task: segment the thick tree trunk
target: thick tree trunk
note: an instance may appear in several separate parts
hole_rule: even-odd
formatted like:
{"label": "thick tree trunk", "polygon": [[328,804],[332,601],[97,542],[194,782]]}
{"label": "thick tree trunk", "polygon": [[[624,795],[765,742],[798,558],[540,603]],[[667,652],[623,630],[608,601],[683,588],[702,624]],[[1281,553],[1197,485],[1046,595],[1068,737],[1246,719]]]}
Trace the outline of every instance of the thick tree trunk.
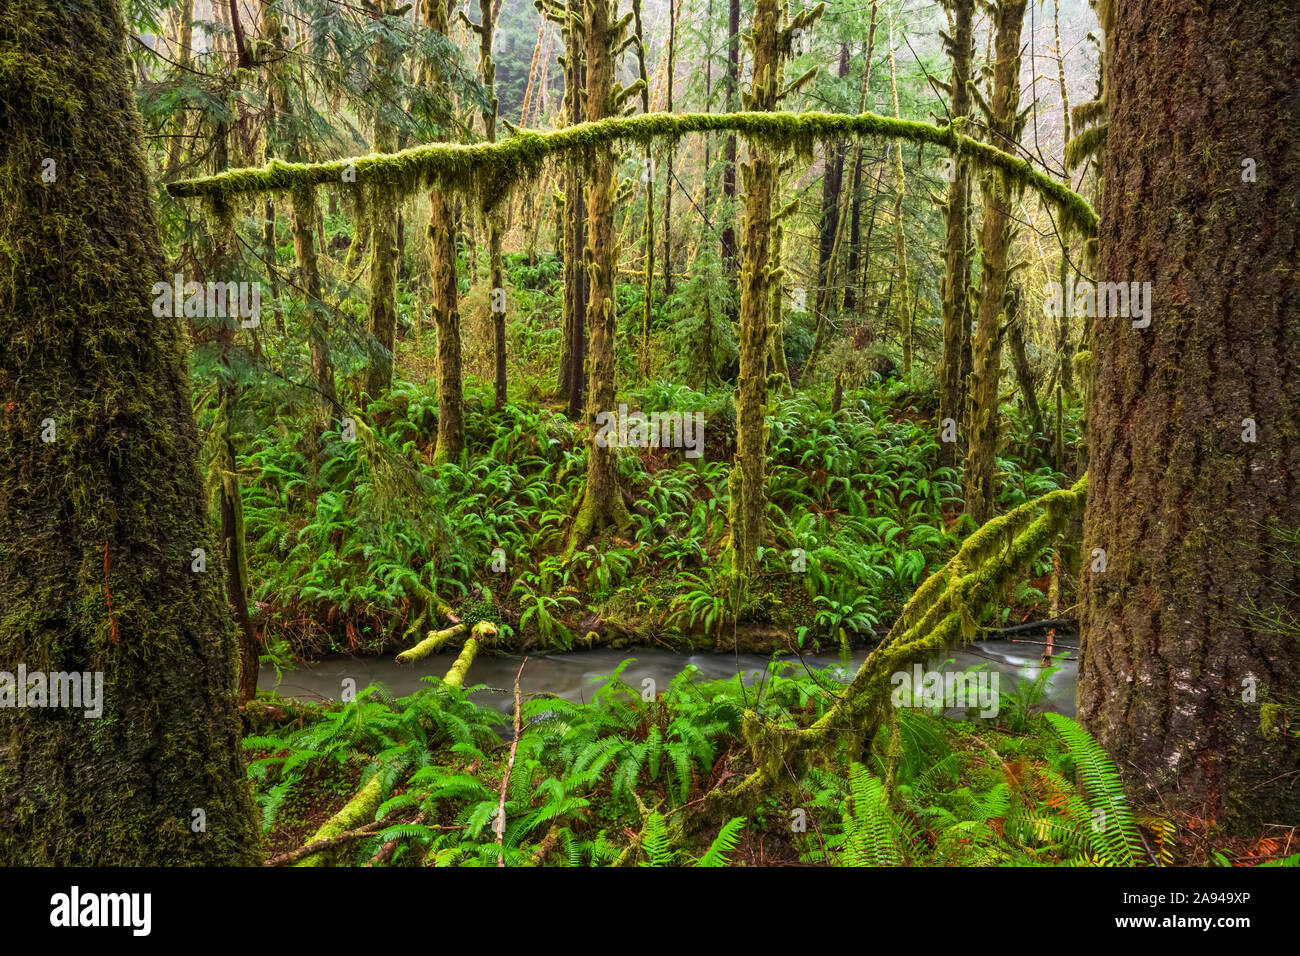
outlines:
{"label": "thick tree trunk", "polygon": [[[168,281],[154,214],[140,121],[130,80],[126,30],[118,0],[27,0],[0,20],[0,252],[0,511],[0,658],[6,668],[102,674],[101,715],[87,718],[83,708],[0,709],[0,865],[111,865],[250,864],[256,862],[258,833],[240,754],[236,711],[237,645],[197,466],[199,452],[181,322],[151,309],[153,283]],[[193,572],[196,549],[206,551],[206,571]],[[54,181],[41,180],[44,160],[53,160]]]}
{"label": "thick tree trunk", "polygon": [[[1090,402],[1091,481],[1085,518],[1084,560],[1105,550],[1104,572],[1083,571],[1079,715],[1133,782],[1166,805],[1244,832],[1300,820],[1300,657],[1297,653],[1300,581],[1294,545],[1279,548],[1269,528],[1300,528],[1300,289],[1295,278],[1300,236],[1295,197],[1300,196],[1300,107],[1293,80],[1300,75],[1300,9],[1290,0],[1265,0],[1208,6],[1184,0],[1131,0],[1120,7],[1110,32],[1106,87],[1110,110],[1104,170],[1107,185],[1101,219],[1099,277],[1109,282],[1150,282],[1150,325],[1135,329],[1132,317],[1096,316],[1090,341],[1095,373]],[[1258,181],[1242,181],[1246,159],[1254,160]]]}
{"label": "thick tree trunk", "polygon": [[429,192],[430,212],[429,235],[432,289],[431,310],[437,333],[437,373],[439,401],[439,411],[435,463],[459,460],[464,444],[461,343],[456,264],[455,222],[449,202],[442,191],[435,189]]}

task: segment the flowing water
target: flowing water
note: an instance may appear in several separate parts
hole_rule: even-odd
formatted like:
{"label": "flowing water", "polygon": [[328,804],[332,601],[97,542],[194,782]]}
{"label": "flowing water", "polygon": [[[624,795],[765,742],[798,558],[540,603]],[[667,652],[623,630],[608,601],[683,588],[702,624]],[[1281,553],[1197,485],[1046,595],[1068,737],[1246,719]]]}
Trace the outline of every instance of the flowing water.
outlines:
{"label": "flowing water", "polygon": [[[741,673],[748,685],[767,672],[768,657],[749,654],[680,653],[665,649],[644,647],[530,654],[520,682],[523,695],[550,693],[574,701],[587,701],[622,660],[635,659],[623,672],[622,679],[635,689],[662,691],[688,664],[699,668],[698,679],[730,679]],[[276,670],[263,667],[258,686],[265,690],[275,689],[285,697],[338,700],[348,678],[354,681],[357,692],[376,681],[396,696],[404,696],[422,687],[421,676],[444,674],[456,657],[453,649],[410,665],[397,665],[391,656],[375,658],[331,657],[307,667],[284,672],[278,684]],[[1008,640],[981,641],[933,659],[928,668],[941,673],[958,672],[983,663],[990,674],[997,673],[1001,692],[1014,692],[1020,680],[1031,680],[1041,672],[1041,645]],[[464,686],[484,684],[489,688],[474,696],[479,702],[507,713],[512,708],[513,683],[524,655],[480,653],[469,670]],[[1050,679],[1038,709],[1074,716],[1077,664],[1067,660]],[[812,669],[841,668],[838,654],[807,655],[802,660]],[[854,652],[850,669],[837,676],[848,681],[868,652],[864,649]],[[1077,647],[1077,637],[1058,638],[1057,652]]]}

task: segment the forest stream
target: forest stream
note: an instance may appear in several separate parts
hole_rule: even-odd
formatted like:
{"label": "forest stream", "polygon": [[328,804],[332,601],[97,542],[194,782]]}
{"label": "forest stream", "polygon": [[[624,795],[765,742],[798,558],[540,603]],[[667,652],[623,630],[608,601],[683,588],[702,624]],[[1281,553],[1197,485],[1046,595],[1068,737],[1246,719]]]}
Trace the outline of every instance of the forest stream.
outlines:
{"label": "forest stream", "polygon": [[[621,678],[634,689],[650,687],[642,682],[651,679],[659,693],[689,664],[699,669],[698,679],[719,681],[744,672],[747,686],[765,674],[768,659],[759,654],[685,653],[662,648],[600,649],[530,655],[520,681],[522,695],[553,694],[575,702],[586,702],[623,660],[633,659]],[[420,666],[399,665],[390,657],[361,658],[339,655],[293,670],[284,670],[278,686],[275,668],[263,667],[259,676],[259,690],[315,700],[338,700],[347,677],[355,680],[358,692],[375,681],[400,697],[419,689],[425,676],[440,674],[454,657],[445,653]],[[946,674],[983,664],[999,674],[999,690],[1012,694],[1021,680],[1032,680],[1040,673],[1040,645],[1009,640],[991,640],[952,650],[930,662],[929,667]],[[465,681],[467,687],[483,683],[487,688],[472,697],[507,714],[512,706],[512,685],[523,656],[517,654],[481,655],[475,659]],[[1077,664],[1067,659],[1050,678],[1038,709],[1074,717]],[[802,658],[812,670],[841,667],[838,654],[825,653]],[[855,650],[850,671],[839,675],[846,681],[864,661],[868,648]],[[1073,648],[1076,639],[1068,636],[1057,650]]]}

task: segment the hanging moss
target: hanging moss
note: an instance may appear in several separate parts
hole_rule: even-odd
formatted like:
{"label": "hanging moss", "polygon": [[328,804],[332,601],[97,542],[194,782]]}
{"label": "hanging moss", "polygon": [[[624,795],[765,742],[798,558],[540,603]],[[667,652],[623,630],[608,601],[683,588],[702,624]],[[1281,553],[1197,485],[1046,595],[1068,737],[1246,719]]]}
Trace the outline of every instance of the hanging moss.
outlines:
{"label": "hanging moss", "polygon": [[636,115],[582,123],[549,132],[512,129],[513,136],[496,143],[422,145],[391,154],[379,154],[314,164],[293,164],[274,159],[264,167],[232,170],[211,177],[175,182],[166,188],[178,198],[283,192],[298,186],[342,183],[344,170],[354,168],[357,181],[387,185],[401,197],[432,188],[465,193],[491,209],[518,185],[535,177],[551,157],[572,152],[593,155],[596,149],[626,142],[644,147],[658,140],[674,140],[690,133],[729,131],[746,136],[756,147],[780,156],[790,153],[810,159],[817,143],[843,139],[874,137],[899,138],[959,153],[976,166],[1000,171],[1011,185],[1032,188],[1057,207],[1065,225],[1088,237],[1097,235],[1098,216],[1082,197],[1032,167],[1027,161],[959,133],[960,123],[942,127],[867,113],[852,115],[823,113],[746,112],[722,114],[693,113]]}

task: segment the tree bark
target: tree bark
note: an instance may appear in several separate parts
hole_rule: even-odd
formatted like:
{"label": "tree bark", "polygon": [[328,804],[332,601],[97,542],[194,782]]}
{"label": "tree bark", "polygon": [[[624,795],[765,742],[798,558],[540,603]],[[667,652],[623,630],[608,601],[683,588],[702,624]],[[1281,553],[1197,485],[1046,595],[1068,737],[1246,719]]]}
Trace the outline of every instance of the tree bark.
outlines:
{"label": "tree bark", "polygon": [[[435,188],[429,191],[430,214],[429,241],[431,264],[431,313],[437,333],[437,374],[439,401],[439,412],[434,463],[455,462],[460,458],[464,444],[461,340],[458,301],[456,246],[457,226],[454,205],[450,196]],[[425,24],[431,31],[449,37],[452,0],[431,0],[424,8]],[[431,64],[427,82],[445,91],[448,82],[436,64]]]}
{"label": "tree bark", "polygon": [[[372,245],[369,279],[368,327],[377,349],[371,358],[365,379],[366,392],[371,399],[377,398],[392,385],[396,355],[396,288],[398,261],[397,222],[397,196],[383,185],[370,184],[367,204],[370,212],[370,238]],[[397,150],[397,136],[391,120],[386,116],[387,98],[395,86],[393,75],[398,67],[400,52],[390,39],[380,39],[374,47],[376,81],[381,93],[380,100],[373,113],[373,152],[390,153]],[[395,7],[394,0],[384,0],[375,10],[382,16],[390,16]],[[319,216],[319,205],[313,200],[311,212]]]}
{"label": "tree bark", "polygon": [[[960,423],[965,400],[965,383],[962,366],[963,350],[969,351],[970,319],[968,299],[970,280],[970,244],[969,205],[971,176],[969,162],[960,153],[952,158],[952,175],[945,212],[945,274],[942,291],[943,309],[943,351],[940,369],[940,422]],[[975,0],[955,0],[949,4],[953,14],[952,34],[946,46],[953,63],[950,82],[950,109],[952,122],[962,124],[968,121],[971,110],[970,84],[974,54],[973,16]],[[955,440],[940,443],[940,464],[951,468],[957,465],[965,438],[960,429]]]}
{"label": "tree bark", "polygon": [[[737,137],[734,133],[729,133],[725,145],[722,190],[724,199],[723,204],[726,212],[720,239],[721,257],[725,274],[734,282],[737,256],[733,206],[736,194]],[[726,76],[725,108],[727,112],[733,112],[739,88],[740,0],[728,0],[728,64]]]}
{"label": "tree bark", "polygon": [[[1002,330],[1006,320],[1007,277],[1010,252],[1015,233],[1011,187],[999,173],[988,171],[980,177],[984,214],[981,232],[981,285],[966,428],[970,443],[965,482],[966,511],[978,525],[992,517],[996,501],[995,462],[999,434]],[[1027,0],[1001,0],[994,20],[996,56],[988,122],[990,143],[1002,149],[1013,149],[1019,133],[1020,67],[1020,41]]]}
{"label": "tree bark", "polygon": [[[589,329],[589,389],[587,400],[588,457],[585,490],[569,538],[569,551],[602,528],[610,525],[622,531],[632,523],[619,489],[616,448],[598,443],[597,415],[615,410],[616,240],[614,233],[614,210],[617,181],[615,174],[616,157],[612,146],[595,147],[589,168],[587,273],[588,279],[587,325]],[[586,93],[587,121],[597,122],[615,113],[614,63],[615,25],[612,14],[617,8],[617,0],[585,0],[584,38],[586,54]]]}
{"label": "tree bark", "polygon": [[[95,720],[78,708],[0,709],[0,865],[247,865],[257,862],[258,831],[241,757],[236,709],[237,644],[197,467],[199,448],[181,323],[171,315],[155,316],[150,289],[168,278],[157,231],[141,121],[131,84],[126,28],[118,0],[83,0],[77,3],[30,1],[0,20],[0,88],[5,89],[0,158],[0,409],[0,660],[36,671],[102,673],[102,714]],[[198,547],[208,556],[205,573],[191,571]],[[40,176],[46,158],[55,162],[53,182]]]}
{"label": "tree bark", "polygon": [[[1291,79],[1300,74],[1300,9],[1286,0],[1207,6],[1184,0],[1129,0],[1114,14],[1105,87],[1110,111],[1104,166],[1106,189],[1101,219],[1099,276],[1109,281],[1150,282],[1150,326],[1138,329],[1124,316],[1095,316],[1090,341],[1095,373],[1090,400],[1091,489],[1085,516],[1079,716],[1143,795],[1241,833],[1300,819],[1299,657],[1296,652],[1300,583],[1294,545],[1279,547],[1269,528],[1300,528],[1300,293],[1295,279],[1300,240],[1295,203],[1300,191],[1300,113]],[[1095,549],[1105,550],[1106,571],[1093,574],[1087,564]],[[1242,181],[1245,159],[1254,160],[1258,181]],[[1246,441],[1245,418],[1256,422],[1255,442]],[[1284,622],[1272,629],[1251,608]]]}
{"label": "tree bark", "polygon": [[[739,370],[736,397],[737,443],[729,482],[732,570],[742,581],[754,571],[758,548],[762,544],[766,511],[766,439],[764,423],[770,304],[768,294],[771,268],[770,241],[771,202],[776,175],[775,163],[764,157],[764,150],[751,144],[750,159],[742,168],[745,202],[745,227],[740,291]],[[755,81],[744,103],[746,110],[770,111],[776,108],[779,65],[779,0],[756,0],[752,31]]]}

